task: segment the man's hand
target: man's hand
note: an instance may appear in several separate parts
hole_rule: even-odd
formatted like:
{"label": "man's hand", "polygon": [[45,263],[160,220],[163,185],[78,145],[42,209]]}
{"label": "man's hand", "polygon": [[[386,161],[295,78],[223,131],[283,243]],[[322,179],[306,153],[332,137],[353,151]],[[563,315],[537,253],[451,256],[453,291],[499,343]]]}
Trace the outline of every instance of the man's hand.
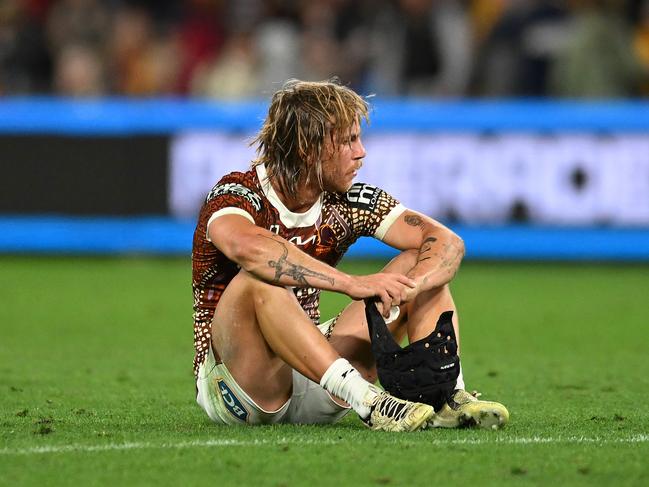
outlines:
{"label": "man's hand", "polygon": [[385,318],[389,317],[391,307],[400,305],[408,300],[408,297],[413,295],[412,291],[416,286],[415,281],[402,274],[392,273],[379,273],[363,276],[351,276],[350,288],[344,293],[356,300],[367,298],[375,297],[381,300],[379,308]]}

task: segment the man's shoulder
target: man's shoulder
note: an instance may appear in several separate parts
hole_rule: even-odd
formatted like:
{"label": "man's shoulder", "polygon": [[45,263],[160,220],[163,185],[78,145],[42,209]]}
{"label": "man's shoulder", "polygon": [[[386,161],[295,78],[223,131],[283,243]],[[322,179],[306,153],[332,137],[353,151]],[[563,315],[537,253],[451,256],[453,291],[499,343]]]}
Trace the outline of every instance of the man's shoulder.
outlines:
{"label": "man's shoulder", "polygon": [[330,201],[333,203],[341,203],[351,207],[367,210],[371,211],[375,209],[379,201],[381,194],[385,192],[380,188],[371,184],[363,182],[356,182],[351,186],[347,192],[341,193],[330,193]]}
{"label": "man's shoulder", "polygon": [[236,171],[225,175],[214,185],[208,194],[205,201],[205,205],[215,205],[218,200],[218,205],[224,204],[235,207],[242,203],[246,202],[252,206],[250,210],[261,211],[264,205],[264,197],[255,171],[252,169],[245,172]]}

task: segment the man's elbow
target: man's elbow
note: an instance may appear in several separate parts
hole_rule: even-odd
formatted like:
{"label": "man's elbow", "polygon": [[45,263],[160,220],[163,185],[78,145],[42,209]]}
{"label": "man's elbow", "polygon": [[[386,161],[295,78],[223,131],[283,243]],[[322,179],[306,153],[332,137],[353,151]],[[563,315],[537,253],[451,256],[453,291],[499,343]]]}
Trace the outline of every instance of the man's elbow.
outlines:
{"label": "man's elbow", "polygon": [[453,237],[452,238],[452,245],[457,249],[458,255],[458,260],[460,261],[464,258],[466,250],[464,240],[456,234],[452,233]]}
{"label": "man's elbow", "polygon": [[447,249],[446,256],[448,265],[448,269],[450,273],[449,281],[453,279],[458,271],[465,255],[465,245],[463,239],[453,232],[449,230],[449,234],[447,238],[446,249]]}
{"label": "man's elbow", "polygon": [[448,252],[456,256],[458,261],[462,260],[465,255],[465,245],[463,239],[458,235],[451,230],[445,227],[444,232],[445,234],[442,241],[444,240],[446,248]]}
{"label": "man's elbow", "polygon": [[447,283],[454,279],[460,267],[465,254],[465,245],[463,240],[459,236],[452,232],[449,233],[451,234],[447,246],[448,251],[447,256],[447,261],[448,265],[447,268],[448,274],[447,279]]}
{"label": "man's elbow", "polygon": [[225,253],[228,258],[245,270],[249,271],[254,266],[255,256],[261,255],[261,249],[259,248],[258,239],[247,235],[241,235],[229,239],[229,243],[227,251]]}

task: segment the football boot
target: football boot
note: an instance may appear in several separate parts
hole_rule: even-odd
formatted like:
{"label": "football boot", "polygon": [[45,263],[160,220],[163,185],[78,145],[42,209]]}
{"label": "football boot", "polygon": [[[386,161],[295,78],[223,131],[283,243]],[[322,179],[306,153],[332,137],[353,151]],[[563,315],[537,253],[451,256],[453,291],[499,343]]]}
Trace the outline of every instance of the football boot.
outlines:
{"label": "football boot", "polygon": [[458,389],[454,391],[451,397],[434,416],[432,416],[428,423],[428,427],[441,428],[471,427],[474,426],[486,429],[499,429],[506,425],[509,419],[509,413],[505,406],[497,402],[489,401],[485,401],[478,399],[479,393],[468,393],[467,391]]}
{"label": "football boot", "polygon": [[395,397],[384,391],[380,391],[373,399],[370,403],[371,414],[363,421],[370,429],[374,430],[400,432],[406,432],[415,431],[426,427],[428,423],[432,421],[435,414],[434,408],[430,405],[403,400]]}

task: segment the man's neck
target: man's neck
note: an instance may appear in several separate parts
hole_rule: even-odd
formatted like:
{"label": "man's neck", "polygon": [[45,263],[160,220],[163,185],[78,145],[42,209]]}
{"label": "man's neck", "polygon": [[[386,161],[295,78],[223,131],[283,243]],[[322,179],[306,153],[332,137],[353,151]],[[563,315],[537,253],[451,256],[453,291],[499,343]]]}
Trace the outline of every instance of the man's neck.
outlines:
{"label": "man's neck", "polygon": [[299,191],[294,195],[289,195],[285,194],[277,183],[271,180],[270,183],[281,201],[291,212],[298,213],[303,213],[309,210],[318,200],[322,194],[322,190],[314,184],[299,183],[297,186]]}

